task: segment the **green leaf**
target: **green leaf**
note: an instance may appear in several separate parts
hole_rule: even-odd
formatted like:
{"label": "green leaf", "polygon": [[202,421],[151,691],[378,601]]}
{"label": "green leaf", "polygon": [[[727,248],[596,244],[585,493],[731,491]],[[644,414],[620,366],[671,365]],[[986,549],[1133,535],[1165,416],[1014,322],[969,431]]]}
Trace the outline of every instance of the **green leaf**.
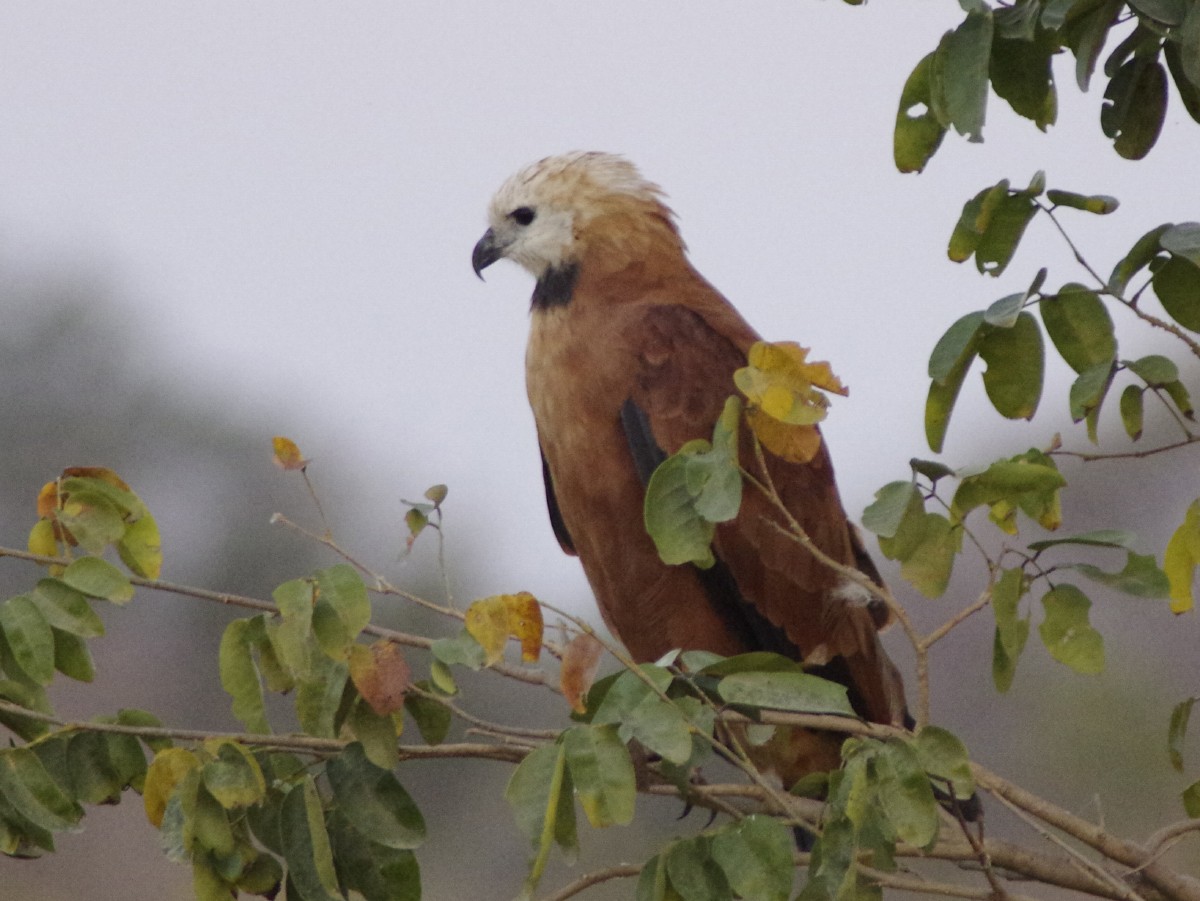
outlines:
{"label": "green leaf", "polygon": [[1183,744],[1186,737],[1191,711],[1198,698],[1189,697],[1175,706],[1172,710],[1169,723],[1168,734],[1168,753],[1173,768],[1179,772],[1183,772]]}
{"label": "green leaf", "polygon": [[280,831],[282,838],[283,856],[288,868],[288,878],[305,901],[344,901],[337,880],[329,837],[325,826],[321,801],[312,777],[306,776],[286,793],[280,811]]}
{"label": "green leaf", "polygon": [[[623,742],[635,738],[673,764],[681,764],[688,760],[692,752],[691,731],[680,707],[662,698],[633,671],[626,671],[617,678],[605,694],[593,718],[593,723],[597,725],[612,723],[619,725],[619,734]],[[654,665],[639,665],[640,674],[660,690],[664,692],[674,678],[668,671]]]}
{"label": "green leaf", "polygon": [[1043,298],[1039,305],[1043,323],[1052,342],[1066,363],[1078,373],[1115,360],[1117,346],[1113,323],[1106,307],[1097,293],[1079,284],[1072,283],[1064,286],[1055,296]]}
{"label": "green leaf", "polygon": [[52,627],[54,650],[54,668],[73,680],[90,683],[95,679],[95,667],[88,647],[85,641],[76,635]]}
{"label": "green leaf", "polygon": [[1038,552],[1054,546],[1065,545],[1076,545],[1125,549],[1131,549],[1136,540],[1136,536],[1131,532],[1124,530],[1095,530],[1087,532],[1032,542],[1028,545],[1029,549]]}
{"label": "green leaf", "polygon": [[1117,573],[1109,573],[1089,564],[1075,564],[1074,568],[1092,580],[1134,596],[1152,598],[1167,598],[1170,592],[1170,584],[1166,575],[1158,566],[1153,555],[1140,555],[1129,550],[1125,567]]}
{"label": "green leaf", "polygon": [[1076,586],[1061,583],[1043,596],[1042,602],[1045,609],[1045,617],[1039,628],[1041,638],[1053,658],[1082,674],[1096,674],[1103,671],[1105,661],[1103,640],[1100,634],[1090,625],[1088,613],[1092,603]]}
{"label": "green leaf", "polygon": [[778,820],[766,815],[752,814],[716,833],[711,840],[711,856],[721,868],[731,888],[743,898],[752,898],[758,901],[786,901],[790,894],[794,877],[792,861],[793,844],[791,834]]}
{"label": "green leaf", "polygon": [[486,651],[474,637],[464,629],[459,635],[453,638],[436,639],[431,646],[431,652],[435,659],[449,666],[456,665],[463,665],[474,671],[480,671],[486,661]]}
{"label": "green leaf", "polygon": [[1176,406],[1181,415],[1190,420],[1195,419],[1193,406],[1188,392],[1180,380],[1175,380],[1161,386]]}
{"label": "green leaf", "polygon": [[1186,787],[1181,794],[1181,799],[1186,812],[1189,817],[1196,818],[1200,817],[1200,780]]}
{"label": "green leaf", "polygon": [[976,267],[980,273],[997,277],[1007,268],[1028,225],[1038,208],[1035,200],[1023,194],[1007,195],[1001,200],[993,214],[986,230],[981,237],[975,253]]}
{"label": "green leaf", "polygon": [[948,731],[936,726],[928,725],[921,729],[915,740],[915,748],[923,770],[949,788],[952,796],[961,801],[969,800],[976,792],[967,749],[957,737]]}
{"label": "green leaf", "polygon": [[[757,651],[740,654],[726,658],[718,658],[700,667],[687,666],[696,672],[697,676],[709,676],[722,677],[745,672],[782,672],[799,673],[803,672],[803,664],[793,659],[773,652]],[[685,652],[690,662],[692,652]]]}
{"label": "green leaf", "polygon": [[249,618],[231,621],[224,631],[219,650],[219,674],[222,687],[232,698],[232,713],[250,732],[267,733],[271,731],[266,715],[262,686],[257,668],[252,657],[249,634],[252,630],[252,622]]}
{"label": "green leaf", "polygon": [[1178,380],[1179,374],[1176,364],[1167,357],[1160,355],[1149,355],[1134,361],[1125,361],[1125,367],[1140,377],[1151,387],[1161,387]]}
{"label": "green leaf", "polygon": [[939,121],[933,109],[931,74],[935,54],[931,52],[921,59],[906,81],[902,91],[896,117],[893,141],[893,154],[896,167],[902,173],[921,172],[937,150],[947,130]]}
{"label": "green leaf", "polygon": [[976,339],[984,318],[984,313],[976,312],[963,317],[951,326],[935,346],[929,362],[929,374],[932,379],[925,408],[925,425],[928,444],[933,451],[941,452],[951,414],[968,369],[976,354]]}
{"label": "green leaf", "polygon": [[962,532],[941,514],[925,512],[919,495],[893,538],[879,537],[880,548],[889,559],[901,561],[901,576],[928,597],[940,597],[947,587],[956,555],[961,548]]}
{"label": "green leaf", "polygon": [[415,855],[410,851],[391,849],[373,842],[353,827],[345,817],[334,811],[327,822],[338,875],[344,887],[359,892],[365,901],[421,901],[420,871]]}
{"label": "green leaf", "polygon": [[1144,425],[1144,389],[1135,385],[1128,385],[1123,389],[1120,399],[1119,407],[1123,425],[1128,436],[1135,441],[1142,436]]}
{"label": "green leaf", "polygon": [[727,703],[762,708],[811,713],[824,713],[848,716],[856,716],[848,699],[847,690],[844,686],[807,673],[787,672],[742,672],[727,676],[718,683],[718,693]]}
{"label": "green leaf", "polygon": [[646,492],[644,508],[645,527],[655,542],[661,559],[668,564],[693,563],[707,569],[714,562],[710,548],[715,523],[728,521],[736,516],[741,504],[742,484],[737,451],[738,424],[741,416],[741,404],[736,396],[730,396],[715,426],[712,443],[702,440],[689,442],[660,465],[651,476]]}
{"label": "green leaf", "polygon": [[424,842],[426,835],[425,822],[414,801],[390,770],[381,769],[368,759],[361,744],[354,742],[327,764],[326,772],[340,813],[360,832],[375,842],[394,849],[405,850],[416,848]]}
{"label": "green leaf", "polygon": [[864,510],[862,518],[862,526],[874,534],[887,538],[894,537],[912,502],[920,500],[917,487],[910,481],[894,481],[875,492],[875,501]]}
{"label": "green leaf", "polygon": [[[1069,394],[1070,415],[1073,421],[1078,422],[1094,414],[1098,414],[1114,377],[1115,369],[1113,363],[1102,363],[1082,371],[1072,384]],[[1094,443],[1094,435],[1090,435]]]}
{"label": "green leaf", "polygon": [[1047,192],[1047,199],[1056,206],[1067,207],[1100,215],[1105,215],[1115,211],[1119,206],[1119,201],[1114,197],[1107,195],[1085,195],[1067,191],[1053,189]]}
{"label": "green leaf", "polygon": [[[75,800],[90,804],[108,804],[117,803],[127,783],[121,777],[109,758],[107,736],[96,732],[80,732],[70,737],[66,743],[66,771],[68,775],[70,791]],[[141,765],[145,768],[144,757]]]}
{"label": "green leaf", "polygon": [[1023,312],[1017,318],[1011,328],[998,328],[990,326],[982,332],[978,345],[978,353],[987,365],[983,379],[988,396],[998,413],[1009,419],[1032,419],[1041,396],[1044,368],[1044,351],[1040,330],[1034,317],[1029,312]]}
{"label": "green leaf", "polygon": [[992,303],[985,312],[985,322],[989,325],[1002,329],[1010,329],[1016,322],[1019,314],[1027,298],[1024,292],[1009,295]]}
{"label": "green leaf", "polygon": [[119,604],[124,604],[133,597],[134,589],[126,577],[117,569],[102,559],[88,556],[77,559],[66,567],[60,577],[62,582],[90,597],[101,598]]}
{"label": "green leaf", "polygon": [[34,752],[24,747],[10,747],[0,750],[0,793],[19,814],[37,827],[50,832],[75,831],[75,827],[83,813],[83,809],[66,795],[49,774]]}
{"label": "green leaf", "polygon": [[938,808],[929,779],[916,750],[907,743],[896,741],[884,743],[873,763],[877,781],[875,788],[888,821],[898,838],[916,847],[929,849],[936,842],[939,832],[939,819]]}
{"label": "green leaf", "polygon": [[1200,331],[1200,264],[1195,264],[1180,256],[1173,256],[1156,270],[1152,279],[1154,290],[1168,315],[1182,326],[1192,331]]}
{"label": "green leaf", "polygon": [[316,588],[313,612],[313,629],[322,650],[337,660],[347,659],[348,645],[352,644],[371,619],[371,607],[365,585],[357,572],[349,564],[339,564],[316,573]]}
{"label": "green leaf", "polygon": [[375,713],[367,702],[360,697],[355,702],[347,718],[347,726],[356,740],[362,744],[367,758],[377,766],[387,770],[393,769],[398,762],[397,732],[396,721],[392,715],[380,715]]}
{"label": "green leaf", "polygon": [[993,33],[993,17],[990,9],[983,4],[970,11],[958,28],[943,37],[935,53],[931,79],[933,108],[942,124],[952,125],[959,134],[965,135],[973,142],[982,141],[982,129],[985,122],[988,81],[988,71]]}
{"label": "green leaf", "polygon": [[1103,132],[1114,141],[1114,148],[1121,157],[1133,160],[1141,159],[1152,149],[1160,134],[1165,115],[1168,91],[1166,72],[1162,64],[1147,57],[1136,56],[1123,65],[1109,83],[1104,95],[1106,102],[1101,111],[1100,121]]}
{"label": "green leaf", "polygon": [[665,867],[670,887],[682,901],[732,901],[732,893],[722,870],[710,855],[710,840],[702,836],[675,841],[665,849]]}
{"label": "green leaf", "polygon": [[96,637],[104,634],[104,624],[84,595],[57,579],[47,578],[39,581],[30,596],[36,606],[51,626],[82,637]]}
{"label": "green leaf", "polygon": [[313,655],[310,650],[314,601],[314,585],[310,580],[296,579],[283,583],[275,589],[272,596],[280,612],[282,620],[276,628],[266,630],[278,658],[287,670],[299,678],[306,679],[311,676]]}
{"label": "green leaf", "polygon": [[[58,513],[58,520],[71,534],[82,548],[92,554],[102,553],[107,546],[118,541],[125,532],[124,512],[102,492],[94,490],[89,487],[79,487],[68,495],[64,492],[65,499]],[[78,483],[85,480],[71,480]]]}
{"label": "green leaf", "polygon": [[265,778],[258,761],[245,747],[231,740],[218,740],[206,744],[206,748],[216,756],[203,766],[201,774],[204,786],[221,807],[228,810],[248,807],[263,800],[267,788]]}
{"label": "green leaf", "polygon": [[196,787],[195,802],[187,818],[187,826],[198,848],[193,848],[193,854],[201,848],[211,852],[214,857],[223,857],[233,853],[236,843],[228,814],[201,784]]}
{"label": "green leaf", "polygon": [[985,320],[985,312],[975,312],[963,316],[950,326],[938,341],[931,354],[928,366],[928,374],[931,380],[941,383],[953,378],[965,358],[973,357],[977,336]]}
{"label": "green leaf", "polygon": [[1125,256],[1114,268],[1108,282],[1108,287],[1117,297],[1122,295],[1133,276],[1147,266],[1159,254],[1161,249],[1159,241],[1162,235],[1173,227],[1168,223],[1156,227],[1142,236]]}
{"label": "green leaf", "polygon": [[[1177,89],[1178,95],[1187,112],[1195,121],[1200,122],[1200,72],[1189,74],[1183,62],[1184,56],[1183,41],[1166,40],[1163,49],[1163,54]],[[1187,55],[1193,61],[1200,59],[1200,55],[1194,49],[1195,37],[1188,45]],[[1187,18],[1194,23],[1193,29],[1200,31],[1200,14],[1196,14],[1194,4],[1193,11]]]}
{"label": "green leaf", "polygon": [[1200,560],[1200,500],[1192,502],[1187,511],[1184,520],[1171,536],[1165,550],[1163,568],[1168,578],[1170,586],[1171,610],[1176,614],[1186,612],[1193,608],[1194,600],[1192,586],[1195,569]]}
{"label": "green leaf", "polygon": [[348,679],[348,664],[333,660],[323,655],[314,655],[314,667],[310,677],[299,682],[296,695],[296,711],[301,727],[307,734],[317,737],[336,738],[335,717],[341,704],[344,688]]}
{"label": "green leaf", "polygon": [[[1035,28],[1032,34],[1018,36],[1006,34],[1001,35],[998,28],[991,50],[989,72],[992,89],[1019,115],[1032,120],[1042,132],[1057,119],[1057,101],[1051,64],[1052,57],[1058,50],[1056,35],[1051,29]],[[1007,10],[1037,10],[1036,4],[1023,4]],[[1033,17],[1026,17],[1026,29],[1032,29],[1035,23]],[[997,11],[996,17],[999,25],[1001,11]]]}
{"label": "green leaf", "polygon": [[1086,92],[1097,60],[1103,48],[1108,32],[1124,8],[1124,0],[1085,0],[1085,2],[1073,2],[1069,5],[1061,31],[1061,40],[1072,49],[1076,57],[1076,80],[1081,91]]}
{"label": "green leaf", "polygon": [[702,517],[696,508],[695,497],[689,487],[688,471],[689,467],[688,455],[707,452],[711,447],[708,442],[700,440],[688,443],[657,467],[652,474],[646,490],[644,509],[645,528],[654,542],[660,558],[669,565],[693,563],[702,568],[711,567],[715,561],[710,548],[716,525]]}
{"label": "green leaf", "polygon": [[505,797],[511,806],[519,829],[533,843],[534,857],[526,884],[526,890],[530,895],[542,876],[552,846],[555,842],[571,853],[576,849],[575,819],[570,781],[565,765],[566,751],[560,744],[538,747],[530,752],[514,771],[505,790]]}
{"label": "green leaf", "polygon": [[1017,504],[1027,495],[1042,497],[1054,497],[1059,489],[1066,485],[1066,480],[1048,458],[1042,461],[1025,454],[1008,459],[996,461],[981,472],[964,476],[961,480],[951,505],[951,513],[959,522],[980,505],[994,506],[1000,503]]}
{"label": "green leaf", "polygon": [[1194,265],[1200,268],[1200,223],[1194,222],[1186,222],[1171,226],[1162,234],[1159,240],[1161,247],[1177,257],[1185,259]]}
{"label": "green leaf", "polygon": [[55,645],[52,629],[34,601],[26,595],[18,595],[7,600],[0,607],[0,626],[16,664],[28,678],[41,685],[48,685],[53,679],[55,668]]}
{"label": "green leaf", "polygon": [[563,745],[566,755],[566,761],[578,798],[591,825],[596,828],[615,824],[628,825],[633,819],[637,789],[634,768],[627,747],[620,741],[615,725],[598,726],[575,726],[563,733]]}
{"label": "green leaf", "polygon": [[996,622],[996,628],[993,649],[993,681],[997,691],[1006,692],[1010,688],[1014,677],[1017,662],[1025,646],[1030,628],[1029,617],[1019,617],[1019,603],[1028,588],[1022,568],[1004,569],[993,586],[991,602]]}
{"label": "green leaf", "polygon": [[116,546],[119,557],[126,566],[137,575],[151,579],[159,578],[162,562],[161,539],[157,524],[153,516],[147,512],[128,525]]}
{"label": "green leaf", "polygon": [[925,476],[933,484],[943,478],[956,476],[955,470],[939,462],[910,457],[909,465],[916,474]]}
{"label": "green leaf", "polygon": [[[415,693],[406,693],[404,700],[405,709],[415,722],[424,741],[430,745],[436,745],[444,741],[452,723],[452,714],[445,705],[429,698]],[[416,687],[429,690],[428,683],[419,682]]]}

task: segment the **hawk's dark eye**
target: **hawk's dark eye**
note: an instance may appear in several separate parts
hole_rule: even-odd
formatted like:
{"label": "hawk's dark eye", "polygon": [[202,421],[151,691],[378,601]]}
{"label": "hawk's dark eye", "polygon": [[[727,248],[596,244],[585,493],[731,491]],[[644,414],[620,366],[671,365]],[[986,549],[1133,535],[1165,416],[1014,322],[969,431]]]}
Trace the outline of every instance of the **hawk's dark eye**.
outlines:
{"label": "hawk's dark eye", "polygon": [[535,210],[529,207],[523,206],[513,210],[508,216],[522,226],[527,226],[532,223],[536,216]]}

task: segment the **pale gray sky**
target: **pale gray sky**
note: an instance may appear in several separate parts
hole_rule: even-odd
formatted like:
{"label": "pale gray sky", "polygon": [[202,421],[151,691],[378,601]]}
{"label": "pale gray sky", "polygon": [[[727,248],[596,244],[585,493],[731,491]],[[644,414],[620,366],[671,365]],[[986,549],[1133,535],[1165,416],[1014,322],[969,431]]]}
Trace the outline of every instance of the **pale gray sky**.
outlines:
{"label": "pale gray sky", "polygon": [[[1159,145],[1144,164],[1119,160],[1098,131],[1101,91],[1078,95],[1069,59],[1060,60],[1060,124],[1043,137],[992,96],[983,146],[950,136],[925,175],[900,176],[891,165],[891,125],[903,79],[962,13],[957,4],[726,3],[463,3],[137,2],[8,0],[0,11],[0,253],[18,261],[86,260],[118,285],[130,319],[145,327],[145,357],[167,383],[218,388],[217,396],[247,397],[262,414],[263,437],[288,433],[311,458],[349,453],[366,477],[377,473],[380,509],[361,515],[395,523],[398,501],[437,481],[450,484],[450,527],[491,551],[492,591],[528,590],[563,606],[590,611],[590,596],[576,562],[560,554],[544,517],[540,469],[522,382],[530,279],[514,266],[495,266],[481,285],[468,264],[490,195],[514,169],[549,153],[590,148],[625,153],[667,191],[697,266],[767,337],[809,344],[852,387],[826,428],[850,514],[856,518],[876,487],[905,475],[908,457],[927,454],[921,429],[927,352],[952,319],[1025,287],[1045,258],[1057,259],[1050,285],[1079,278],[1047,224],[1034,223],[1032,241],[999,284],[945,261],[944,246],[963,201],[1004,176],[1021,183],[1045,167],[1051,186],[1116,194],[1125,205],[1108,219],[1066,215],[1103,272],[1151,225],[1197,216],[1195,125],[1174,107]],[[999,425],[974,375],[946,450],[952,466],[978,461],[981,441],[1022,449],[1045,441],[1061,423],[1044,412],[1030,429]]]}

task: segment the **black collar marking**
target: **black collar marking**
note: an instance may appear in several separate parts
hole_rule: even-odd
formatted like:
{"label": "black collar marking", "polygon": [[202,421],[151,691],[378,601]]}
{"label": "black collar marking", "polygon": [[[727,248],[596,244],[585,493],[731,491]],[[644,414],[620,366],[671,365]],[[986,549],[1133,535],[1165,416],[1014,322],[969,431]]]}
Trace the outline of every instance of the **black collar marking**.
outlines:
{"label": "black collar marking", "polygon": [[531,305],[533,310],[544,310],[559,306],[565,306],[570,302],[579,274],[579,264],[569,263],[558,267],[548,268],[537,281],[533,292]]}

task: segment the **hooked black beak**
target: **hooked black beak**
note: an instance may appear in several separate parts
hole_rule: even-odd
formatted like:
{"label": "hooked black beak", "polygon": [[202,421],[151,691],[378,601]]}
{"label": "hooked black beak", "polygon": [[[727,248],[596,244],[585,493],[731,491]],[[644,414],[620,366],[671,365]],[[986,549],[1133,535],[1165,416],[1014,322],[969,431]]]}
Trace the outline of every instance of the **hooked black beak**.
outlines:
{"label": "hooked black beak", "polygon": [[472,254],[472,263],[475,274],[482,280],[482,271],[503,256],[503,247],[497,244],[494,230],[489,228],[474,247]]}

